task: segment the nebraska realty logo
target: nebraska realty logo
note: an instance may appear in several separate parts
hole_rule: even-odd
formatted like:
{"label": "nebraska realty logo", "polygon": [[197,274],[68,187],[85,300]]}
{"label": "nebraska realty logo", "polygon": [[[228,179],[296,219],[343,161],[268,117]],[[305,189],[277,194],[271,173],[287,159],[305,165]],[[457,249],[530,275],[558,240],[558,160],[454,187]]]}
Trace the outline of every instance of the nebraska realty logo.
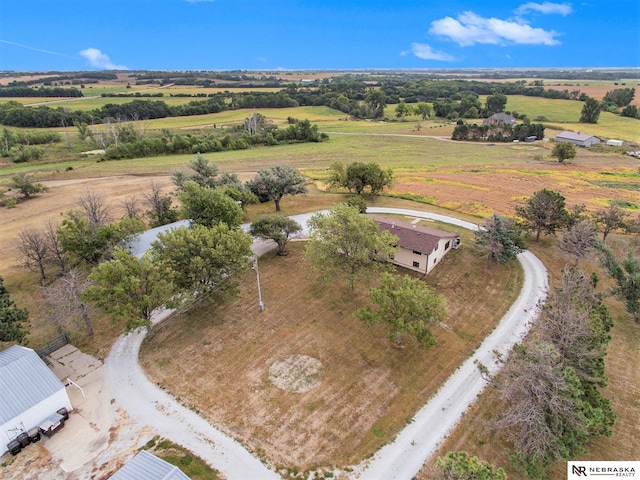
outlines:
{"label": "nebraska realty logo", "polygon": [[597,477],[606,477],[604,478],[612,477],[635,478],[637,474],[640,479],[640,461],[570,461],[567,465],[567,480],[590,478]]}

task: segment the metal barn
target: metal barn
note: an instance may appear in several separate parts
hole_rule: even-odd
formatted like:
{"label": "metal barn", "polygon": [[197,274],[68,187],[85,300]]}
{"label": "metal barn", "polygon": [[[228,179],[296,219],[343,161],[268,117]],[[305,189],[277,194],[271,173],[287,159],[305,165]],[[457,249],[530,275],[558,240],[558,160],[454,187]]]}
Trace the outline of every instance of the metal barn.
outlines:
{"label": "metal barn", "polygon": [[37,427],[48,418],[64,407],[68,412],[73,409],[64,385],[38,355],[34,350],[20,346],[14,345],[0,352],[0,452],[6,451],[8,443],[16,439],[19,435]]}

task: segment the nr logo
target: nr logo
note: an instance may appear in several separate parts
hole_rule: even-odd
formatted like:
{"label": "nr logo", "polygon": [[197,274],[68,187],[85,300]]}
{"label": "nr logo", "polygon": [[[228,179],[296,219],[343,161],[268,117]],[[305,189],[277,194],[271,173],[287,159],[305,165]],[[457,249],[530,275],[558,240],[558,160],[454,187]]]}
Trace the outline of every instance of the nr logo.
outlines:
{"label": "nr logo", "polygon": [[585,478],[587,475],[585,466],[580,466],[572,465],[572,474],[578,476],[583,476],[584,474]]}

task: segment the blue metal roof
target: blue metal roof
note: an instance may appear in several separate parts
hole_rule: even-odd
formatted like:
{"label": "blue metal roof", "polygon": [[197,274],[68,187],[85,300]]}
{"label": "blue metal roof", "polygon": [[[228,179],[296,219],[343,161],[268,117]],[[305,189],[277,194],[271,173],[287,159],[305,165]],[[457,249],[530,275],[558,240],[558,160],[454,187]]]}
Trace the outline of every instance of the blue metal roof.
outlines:
{"label": "blue metal roof", "polygon": [[189,477],[185,474],[177,467],[155,456],[147,451],[143,450],[130,460],[109,479],[114,480],[189,480]]}
{"label": "blue metal roof", "polygon": [[33,406],[39,403],[65,387],[62,383],[33,350],[20,346],[14,345],[0,352],[0,425],[9,421]]}

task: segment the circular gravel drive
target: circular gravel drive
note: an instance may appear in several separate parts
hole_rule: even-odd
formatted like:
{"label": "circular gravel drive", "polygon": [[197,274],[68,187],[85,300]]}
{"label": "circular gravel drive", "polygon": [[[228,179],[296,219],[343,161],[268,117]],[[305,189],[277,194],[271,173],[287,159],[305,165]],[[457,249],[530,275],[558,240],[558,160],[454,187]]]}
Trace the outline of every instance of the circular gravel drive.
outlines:
{"label": "circular gravel drive", "polygon": [[[361,479],[410,479],[414,477],[486,385],[475,363],[480,361],[493,372],[499,368],[494,361],[494,351],[506,352],[525,335],[538,313],[538,308],[547,296],[548,284],[546,269],[530,251],[517,256],[524,269],[524,284],[519,297],[491,334],[486,338],[471,358],[464,362],[397,437],[371,457],[354,468],[349,477]],[[174,399],[148,380],[138,365],[138,351],[147,331],[140,331],[118,338],[104,365],[106,378],[115,399],[127,412],[132,420],[152,427],[161,435],[189,449],[216,468],[229,479],[248,480],[276,479],[280,477],[247,451],[243,446],[214,427],[200,416],[180,405]],[[473,230],[479,229],[476,224],[441,215],[411,210],[388,208],[368,208],[367,213],[386,213],[438,220]],[[138,244],[132,245],[132,251],[140,256],[160,229],[140,235]],[[257,240],[252,248],[258,256],[274,247],[271,243]],[[311,213],[291,217],[303,225],[306,234],[306,223]],[[153,322],[161,321],[169,312],[162,312]],[[311,372],[309,379],[321,374]]]}

